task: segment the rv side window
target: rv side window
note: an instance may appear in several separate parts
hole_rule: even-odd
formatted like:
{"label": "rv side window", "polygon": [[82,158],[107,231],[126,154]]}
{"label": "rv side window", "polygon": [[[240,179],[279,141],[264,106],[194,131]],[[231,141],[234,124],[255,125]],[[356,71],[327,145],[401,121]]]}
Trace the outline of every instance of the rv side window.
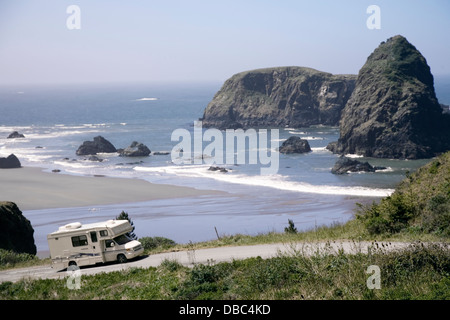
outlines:
{"label": "rv side window", "polygon": [[88,244],[87,237],[86,235],[82,235],[80,236],[75,236],[71,238],[73,246],[73,247],[86,246]]}
{"label": "rv side window", "polygon": [[105,237],[108,236],[108,231],[106,230],[102,230],[99,232],[101,237]]}
{"label": "rv side window", "polygon": [[98,241],[97,238],[97,234],[94,230],[93,232],[90,232],[91,239],[92,243],[96,243]]}

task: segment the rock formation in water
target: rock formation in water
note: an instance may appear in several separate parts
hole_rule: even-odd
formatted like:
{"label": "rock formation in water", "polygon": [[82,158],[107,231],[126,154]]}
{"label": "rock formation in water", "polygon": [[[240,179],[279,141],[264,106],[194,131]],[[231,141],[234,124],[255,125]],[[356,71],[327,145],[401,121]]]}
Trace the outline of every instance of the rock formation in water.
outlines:
{"label": "rock formation in water", "polygon": [[228,171],[227,169],[222,167],[216,166],[212,166],[207,169],[210,171],[216,171],[224,173],[227,173]]}
{"label": "rock formation in water", "polygon": [[130,146],[122,150],[119,150],[120,156],[129,157],[145,157],[150,155],[151,151],[147,146],[143,144],[136,141],[134,141]]}
{"label": "rock formation in water", "polygon": [[339,154],[357,154],[369,157],[407,159],[429,158],[450,149],[450,116],[444,114],[435,94],[433,76],[425,59],[419,51],[402,36],[395,36],[380,44],[378,48],[370,55],[359,73],[355,88],[342,113],[340,123],[340,137],[338,141],[328,145],[328,149]]}
{"label": "rock formation in water", "polygon": [[13,154],[12,154],[7,157],[1,157],[0,160],[0,169],[4,169],[19,168],[21,167],[21,164],[18,158]]}
{"label": "rock formation in water", "polygon": [[12,202],[0,202],[0,249],[10,250],[19,253],[26,253],[34,255],[36,254],[36,248],[33,235],[34,231],[29,220],[25,218],[16,204]]}
{"label": "rock formation in water", "polygon": [[377,170],[383,170],[387,168],[385,167],[378,167],[376,166],[374,167],[367,162],[360,162],[360,161],[347,158],[348,157],[341,156],[335,164],[331,171],[331,173],[336,174],[346,174],[352,172],[374,172]]}
{"label": "rock formation in water", "polygon": [[93,139],[93,141],[86,141],[80,146],[76,152],[77,155],[95,155],[99,153],[112,153],[117,152],[117,149],[107,140],[101,136],[98,136]]}
{"label": "rock formation in water", "polygon": [[23,138],[24,138],[26,137],[22,134],[16,131],[12,132],[12,133],[8,135],[7,139]]}
{"label": "rock formation in water", "polygon": [[206,108],[202,119],[204,127],[214,127],[220,129],[229,129],[269,126],[283,127],[287,126],[296,128],[322,124],[327,125],[338,125],[341,112],[352,92],[356,81],[356,75],[334,75],[309,68],[299,67],[277,67],[243,72],[235,75],[228,79]]}
{"label": "rock formation in water", "polygon": [[306,153],[311,151],[310,145],[309,145],[308,141],[299,137],[295,136],[292,136],[283,142],[279,149],[280,154],[281,153],[287,154],[298,153]]}

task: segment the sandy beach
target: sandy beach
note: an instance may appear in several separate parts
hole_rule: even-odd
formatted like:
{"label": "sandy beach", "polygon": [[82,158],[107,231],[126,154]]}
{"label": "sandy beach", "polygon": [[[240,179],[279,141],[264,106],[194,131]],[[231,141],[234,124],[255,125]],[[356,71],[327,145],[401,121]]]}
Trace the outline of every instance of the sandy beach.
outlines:
{"label": "sandy beach", "polygon": [[[280,192],[276,193],[271,189],[263,190],[265,202],[252,193],[203,190],[187,187],[152,183],[136,178],[121,178],[89,176],[79,176],[49,172],[37,167],[24,167],[17,169],[0,169],[0,201],[14,201],[30,221],[35,231],[34,235],[39,257],[48,257],[47,234],[57,230],[60,226],[73,222],[89,223],[107,220],[115,217],[122,211],[127,212],[135,224],[137,237],[156,236],[166,237],[180,243],[185,243],[211,240],[217,237],[216,228],[220,235],[241,234],[257,234],[261,232],[283,231],[289,219],[294,219],[296,227],[300,230],[310,229],[316,225],[329,224],[335,221],[344,222],[351,217],[355,199],[336,196],[334,200],[327,197],[319,201],[311,201],[307,194]],[[242,191],[250,190],[244,186]]]}
{"label": "sandy beach", "polygon": [[85,206],[117,204],[176,198],[192,197],[210,194],[215,192],[199,190],[193,188],[155,184],[138,179],[84,176],[76,176],[58,173],[44,172],[42,168],[30,167],[24,167],[17,169],[0,169],[0,201],[14,201],[21,210],[33,210],[59,208],[81,207]]}

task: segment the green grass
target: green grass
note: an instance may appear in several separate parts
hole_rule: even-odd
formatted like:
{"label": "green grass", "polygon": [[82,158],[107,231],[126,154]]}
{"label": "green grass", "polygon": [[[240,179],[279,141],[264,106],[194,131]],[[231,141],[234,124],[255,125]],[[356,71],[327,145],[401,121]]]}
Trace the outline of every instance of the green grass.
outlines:
{"label": "green grass", "polygon": [[[400,251],[389,251],[382,247],[376,247],[368,253],[346,254],[341,250],[333,251],[331,247],[316,251],[312,256],[305,256],[300,249],[269,259],[254,258],[217,264],[195,265],[192,269],[181,265],[176,261],[165,260],[158,268],[136,269],[86,276],[82,276],[80,290],[70,290],[67,286],[67,279],[57,280],[22,280],[16,283],[6,282],[0,284],[0,299],[178,299],[369,299],[439,299],[450,299],[450,248],[449,244],[450,184],[450,151],[423,167],[405,179],[391,196],[367,206],[359,206],[356,217],[344,224],[334,224],[330,226],[320,226],[308,231],[297,232],[292,221],[284,233],[270,232],[253,236],[239,234],[224,236],[212,241],[176,245],[172,240],[158,237],[142,239],[147,254],[171,251],[190,250],[215,247],[277,243],[301,243],[328,242],[335,240],[371,241],[376,240],[403,241],[412,243],[409,247]],[[6,251],[0,251],[0,261],[6,266],[23,266],[31,264],[48,264],[49,260],[41,260],[25,255],[16,255]],[[381,271],[381,289],[370,289],[367,285],[367,267],[377,265]]]}
{"label": "green grass", "polygon": [[412,234],[416,233],[421,234],[444,238],[450,237],[450,152],[447,152],[426,165],[418,169],[415,173],[411,174],[404,180],[400,184],[392,195],[383,199],[378,203],[367,206],[361,206],[358,215],[358,219],[362,221],[370,235],[393,235],[397,233]]}
{"label": "green grass", "polygon": [[[329,226],[319,226],[311,230],[296,233],[286,232],[270,232],[253,235],[238,234],[230,235],[222,235],[219,239],[194,243],[178,244],[169,239],[160,237],[148,237],[140,238],[145,249],[144,254],[155,254],[167,252],[172,252],[230,246],[239,246],[278,243],[309,242],[328,241],[332,240],[379,241],[407,241],[440,242],[449,240],[434,234],[427,234],[418,229],[411,228],[395,234],[388,234],[372,235],[368,234],[364,222],[359,219],[353,219],[343,224],[335,223]],[[50,265],[50,258],[42,259],[28,255],[16,254],[9,251],[0,250],[0,270],[41,265]]]}
{"label": "green grass", "polygon": [[420,230],[412,228],[393,234],[385,233],[387,234],[372,235],[368,233],[364,221],[360,219],[353,219],[343,224],[335,223],[328,226],[319,226],[314,229],[296,233],[284,232],[270,232],[253,235],[238,234],[221,236],[220,240],[216,240],[186,244],[178,244],[168,249],[154,250],[153,253],[161,252],[218,247],[227,246],[254,245],[262,244],[279,243],[304,242],[313,242],[334,240],[379,241],[404,241],[411,242],[415,241],[432,242],[438,242],[447,241],[449,238],[434,234],[430,234],[424,233]]}
{"label": "green grass", "polygon": [[[283,299],[390,299],[450,299],[450,247],[445,239],[421,232],[412,233],[410,230],[392,235],[376,236],[380,240],[414,240],[439,241],[442,245],[433,244],[425,246],[417,241],[404,250],[396,252],[389,252],[382,247],[376,248],[368,254],[345,254],[340,250],[325,249],[316,251],[313,256],[303,256],[301,250],[293,250],[288,254],[283,254],[271,259],[262,259],[258,257],[218,264],[196,265],[192,268],[184,267],[176,261],[164,260],[158,268],[136,269],[82,276],[80,290],[70,290],[67,286],[67,279],[55,280],[22,280],[16,283],[7,282],[0,284],[0,299],[37,300],[46,299],[79,299],[83,300],[102,299],[112,300],[125,299],[177,299]],[[293,243],[352,239],[356,242],[362,240],[374,240],[374,236],[368,235],[364,223],[358,218],[343,224],[318,227],[306,232],[267,233],[254,236],[242,235],[223,236],[220,240],[205,242],[174,245],[170,240],[162,238],[148,238],[144,240],[151,245],[147,252],[151,254],[164,251],[193,250],[210,247],[272,243]],[[366,282],[369,276],[366,272],[369,265],[378,265],[381,270],[381,290],[367,288]]]}
{"label": "green grass", "polygon": [[[415,244],[399,252],[389,252],[381,248],[374,250],[369,254],[345,254],[341,251],[321,250],[310,256],[303,256],[299,250],[270,259],[253,258],[217,264],[197,265],[192,268],[185,267],[174,261],[166,260],[158,268],[136,269],[86,276],[82,276],[80,290],[71,290],[67,288],[67,279],[55,280],[23,280],[16,283],[7,282],[0,284],[0,299],[80,299],[85,300],[106,299],[110,300],[163,299],[187,300],[220,299],[334,299],[340,300],[369,299],[450,299],[450,246]],[[367,280],[370,275],[365,272],[370,265],[380,266],[381,289],[368,289]]]}
{"label": "green grass", "polygon": [[25,253],[17,253],[10,250],[0,249],[0,270],[8,269],[12,268],[25,267],[35,266],[45,264],[49,264],[51,259],[40,259],[33,255]]}

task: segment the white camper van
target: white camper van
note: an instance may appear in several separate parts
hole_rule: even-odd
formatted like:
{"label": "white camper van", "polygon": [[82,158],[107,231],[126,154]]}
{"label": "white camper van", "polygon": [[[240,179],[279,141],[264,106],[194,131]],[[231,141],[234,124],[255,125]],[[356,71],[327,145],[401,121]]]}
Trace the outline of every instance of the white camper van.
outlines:
{"label": "white camper van", "polygon": [[142,254],[144,250],[139,241],[129,239],[126,234],[132,230],[131,224],[126,220],[108,220],[108,221],[90,224],[82,224],[78,222],[68,224],[61,227],[56,231],[47,236],[52,262],[52,268],[59,270],[65,269],[69,266],[82,266],[113,261],[118,261],[123,263]]}

